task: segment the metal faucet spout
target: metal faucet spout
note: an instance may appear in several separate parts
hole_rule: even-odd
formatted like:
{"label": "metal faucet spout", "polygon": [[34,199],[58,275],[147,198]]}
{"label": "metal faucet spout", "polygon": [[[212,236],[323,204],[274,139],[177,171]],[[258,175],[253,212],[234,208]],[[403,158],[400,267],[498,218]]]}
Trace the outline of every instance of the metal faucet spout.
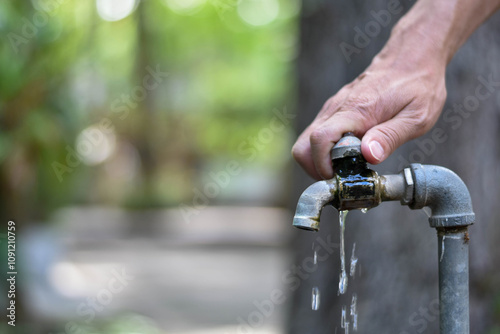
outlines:
{"label": "metal faucet spout", "polygon": [[312,231],[318,231],[321,212],[323,207],[333,201],[336,195],[337,189],[337,180],[335,179],[320,181],[315,183],[308,187],[302,194],[299,199],[293,221],[293,226],[302,229]]}

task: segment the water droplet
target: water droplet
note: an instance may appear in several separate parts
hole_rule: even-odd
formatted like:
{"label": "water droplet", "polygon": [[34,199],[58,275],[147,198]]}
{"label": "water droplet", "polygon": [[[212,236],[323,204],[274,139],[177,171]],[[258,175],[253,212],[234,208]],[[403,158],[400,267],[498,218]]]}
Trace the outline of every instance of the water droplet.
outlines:
{"label": "water droplet", "polygon": [[339,281],[339,294],[344,294],[347,288],[348,283],[348,279],[346,274],[345,255],[344,239],[345,221],[348,211],[344,210],[345,211],[339,211],[340,236],[340,253],[341,267],[341,271]]}
{"label": "water droplet", "polygon": [[344,294],[346,291],[348,283],[348,279],[346,273],[344,272],[346,271],[342,272],[341,273],[339,276],[339,294]]}
{"label": "water droplet", "polygon": [[423,210],[422,211],[429,217],[433,216],[432,215],[432,212],[430,208],[429,207],[425,207],[421,209]]}
{"label": "water droplet", "polygon": [[353,330],[356,331],[357,331],[358,314],[357,313],[357,295],[355,294],[353,294],[350,309],[350,314],[353,326]]}
{"label": "water droplet", "polygon": [[313,287],[312,290],[312,310],[316,310],[315,311],[319,309],[320,301],[320,292],[318,287]]}
{"label": "water droplet", "polygon": [[349,326],[350,324],[347,317],[346,307],[344,304],[342,307],[341,324],[341,328],[344,328],[346,334],[349,332]]}
{"label": "water droplet", "polygon": [[314,253],[313,262],[316,266],[317,262],[317,251],[315,250]]}
{"label": "water droplet", "polygon": [[367,213],[368,209],[369,208],[364,208],[362,209],[361,210],[362,213]]}
{"label": "water droplet", "polygon": [[358,259],[355,255],[355,251],[356,243],[353,243],[353,247],[351,256],[350,265],[350,276],[353,277],[354,277],[356,269],[356,264],[357,266]]}

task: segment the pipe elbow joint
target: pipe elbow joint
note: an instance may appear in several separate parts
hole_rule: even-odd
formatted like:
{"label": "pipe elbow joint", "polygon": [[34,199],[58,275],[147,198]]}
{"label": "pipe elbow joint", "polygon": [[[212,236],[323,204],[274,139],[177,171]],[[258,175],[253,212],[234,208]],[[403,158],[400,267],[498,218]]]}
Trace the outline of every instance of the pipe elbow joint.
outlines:
{"label": "pipe elbow joint", "polygon": [[420,209],[424,207],[429,207],[432,211],[429,221],[431,227],[461,227],[470,225],[475,222],[475,216],[473,211],[471,198],[468,190],[466,186],[459,176],[450,170],[444,167],[429,165],[411,164],[410,167],[414,182],[414,188],[413,199],[409,205],[410,209]]}

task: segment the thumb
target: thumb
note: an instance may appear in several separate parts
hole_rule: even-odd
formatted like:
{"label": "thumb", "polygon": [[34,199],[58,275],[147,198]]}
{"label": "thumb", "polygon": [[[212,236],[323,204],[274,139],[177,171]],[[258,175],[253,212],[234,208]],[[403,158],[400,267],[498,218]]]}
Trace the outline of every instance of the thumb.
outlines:
{"label": "thumb", "polygon": [[372,164],[377,164],[382,162],[400,146],[408,141],[421,135],[425,132],[422,126],[420,126],[416,120],[396,115],[395,117],[372,128],[366,132],[362,139],[362,152],[365,159]]}

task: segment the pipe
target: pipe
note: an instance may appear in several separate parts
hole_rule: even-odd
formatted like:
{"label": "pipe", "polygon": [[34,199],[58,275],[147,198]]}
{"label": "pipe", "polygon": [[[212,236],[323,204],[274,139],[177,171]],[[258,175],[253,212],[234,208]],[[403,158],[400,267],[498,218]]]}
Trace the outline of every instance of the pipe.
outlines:
{"label": "pipe", "polygon": [[[406,198],[406,187],[407,189],[406,181],[404,177],[403,173],[392,175],[386,175],[380,176],[380,184],[382,188],[381,193],[381,201],[395,201],[397,200],[402,201]],[[410,195],[413,196],[413,194]]]}
{"label": "pipe", "polygon": [[439,285],[440,315],[440,333],[469,334],[469,257],[468,236],[467,227],[453,228],[441,228],[437,228],[438,232]]}
{"label": "pipe", "polygon": [[[458,175],[446,168],[438,166],[415,164],[411,164],[409,169],[405,169],[401,174],[395,175],[382,176],[382,200],[401,200],[402,204],[408,204],[411,209],[420,209],[427,206],[432,210],[429,219],[430,226],[436,228],[438,233],[440,323],[440,334],[469,334],[469,261],[468,226],[474,223],[475,218],[468,189]],[[411,191],[411,196],[405,198]]]}
{"label": "pipe", "polygon": [[[468,225],[473,224],[475,220],[469,191],[461,179],[452,171],[443,167],[428,165],[412,164],[400,173],[393,175],[379,176],[375,173],[337,175],[331,180],[317,182],[306,189],[299,199],[293,223],[295,227],[318,232],[322,207],[330,203],[338,209],[345,209],[347,204],[341,204],[347,201],[350,209],[362,209],[368,202],[370,207],[376,206],[382,201],[399,200],[402,205],[407,205],[412,209],[431,208],[429,220],[430,226],[437,229],[439,245],[438,249],[440,300],[440,334],[469,334],[469,302]],[[336,160],[338,164],[359,163],[354,160],[351,161],[344,157]],[[359,164],[363,170],[367,168]]]}
{"label": "pipe", "polygon": [[412,209],[420,209],[427,206],[431,209],[431,214],[429,221],[431,227],[452,227],[467,226],[473,224],[475,220],[475,216],[472,209],[472,204],[469,192],[466,186],[459,176],[450,170],[443,167],[430,165],[412,164],[410,166],[415,186],[413,202],[408,205]]}
{"label": "pipe", "polygon": [[[374,196],[380,193],[380,200],[385,201],[400,200],[402,204],[407,204],[412,209],[420,209],[427,206],[432,210],[429,220],[431,227],[452,227],[467,226],[473,224],[475,220],[470,195],[466,186],[457,174],[446,168],[438,166],[415,164],[411,164],[409,168],[405,168],[400,174],[381,176],[375,175],[372,183],[376,188],[380,187],[380,191],[365,192],[364,197],[368,194]],[[299,228],[315,231],[319,230],[319,221],[322,208],[328,204],[332,204],[338,209],[339,203],[345,195],[344,192],[337,194],[339,188],[344,189],[346,185],[339,187],[338,182],[342,183],[344,179],[335,177],[330,180],[320,181],[313,184],[305,190],[299,199],[293,225]],[[378,205],[379,199],[374,199],[372,206]],[[337,195],[342,198],[337,202]],[[366,207],[362,204],[359,209]],[[359,207],[350,207],[354,209]]]}
{"label": "pipe", "polygon": [[419,209],[427,206],[432,210],[429,219],[430,226],[436,228],[438,232],[439,287],[440,311],[440,333],[445,334],[469,334],[469,264],[468,225],[473,224],[475,220],[469,191],[460,177],[450,170],[439,166],[412,164],[411,169],[415,185],[413,201],[408,205],[413,209]]}
{"label": "pipe", "polygon": [[337,181],[335,177],[334,179],[316,182],[307,188],[302,194],[299,199],[293,221],[293,226],[298,227],[296,228],[312,231],[318,231],[319,229],[320,216],[323,207],[333,201],[336,195],[337,189]]}

